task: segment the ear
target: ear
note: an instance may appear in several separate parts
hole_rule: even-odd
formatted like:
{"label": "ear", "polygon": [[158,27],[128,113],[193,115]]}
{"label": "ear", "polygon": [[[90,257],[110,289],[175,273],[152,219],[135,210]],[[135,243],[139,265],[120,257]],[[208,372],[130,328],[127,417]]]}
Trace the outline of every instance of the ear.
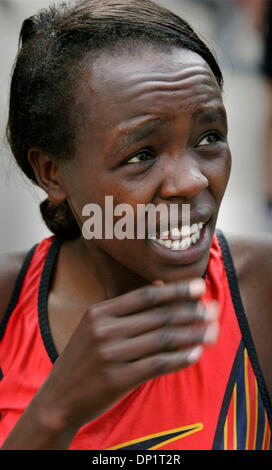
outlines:
{"label": "ear", "polygon": [[45,152],[39,148],[31,148],[28,152],[28,160],[35,174],[39,186],[45,190],[50,200],[51,201],[56,204],[61,204],[66,200],[68,196],[66,192],[64,183],[62,177],[61,178],[60,166],[56,160],[49,154]]}

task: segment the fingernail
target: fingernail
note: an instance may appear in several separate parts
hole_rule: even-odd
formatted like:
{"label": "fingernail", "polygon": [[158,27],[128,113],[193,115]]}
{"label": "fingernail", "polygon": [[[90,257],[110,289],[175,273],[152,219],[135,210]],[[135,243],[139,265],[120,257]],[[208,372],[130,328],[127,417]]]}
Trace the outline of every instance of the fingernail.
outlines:
{"label": "fingernail", "polygon": [[219,330],[218,325],[215,323],[214,323],[207,327],[203,339],[204,344],[205,343],[214,343],[217,339],[218,334]]}
{"label": "fingernail", "polygon": [[198,346],[192,350],[188,355],[188,362],[193,363],[199,360],[203,351],[203,347],[202,346]]}
{"label": "fingernail", "polygon": [[205,316],[207,320],[217,320],[219,316],[220,312],[220,307],[218,302],[216,301],[211,301],[207,306]]}
{"label": "fingernail", "polygon": [[189,287],[190,294],[192,297],[196,297],[202,295],[205,291],[205,281],[201,279],[198,279],[191,281]]}
{"label": "fingernail", "polygon": [[[204,302],[199,301],[197,305],[197,309],[196,311],[197,315],[197,319],[200,321],[206,320],[206,307],[204,303]],[[192,304],[195,305],[195,303]]]}
{"label": "fingernail", "polygon": [[161,286],[165,284],[164,281],[160,280],[155,280],[154,282],[153,280],[153,285],[157,286]]}

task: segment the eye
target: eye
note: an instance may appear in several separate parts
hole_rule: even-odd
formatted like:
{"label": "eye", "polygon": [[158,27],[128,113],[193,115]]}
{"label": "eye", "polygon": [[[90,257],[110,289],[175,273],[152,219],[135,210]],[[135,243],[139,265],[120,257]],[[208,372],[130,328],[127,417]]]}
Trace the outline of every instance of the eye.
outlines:
{"label": "eye", "polygon": [[197,146],[206,146],[215,144],[219,141],[222,141],[223,139],[222,135],[217,132],[209,132],[211,133],[207,134],[198,141]]}
{"label": "eye", "polygon": [[144,163],[154,159],[154,154],[149,150],[143,150],[141,151],[124,162],[124,164],[135,164]]}

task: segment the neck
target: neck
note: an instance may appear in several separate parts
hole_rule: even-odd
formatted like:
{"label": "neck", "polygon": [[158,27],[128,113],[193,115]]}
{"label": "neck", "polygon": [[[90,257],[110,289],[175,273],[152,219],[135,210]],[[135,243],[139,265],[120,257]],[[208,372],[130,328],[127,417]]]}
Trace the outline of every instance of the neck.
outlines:
{"label": "neck", "polygon": [[87,241],[80,237],[73,241],[73,246],[74,254],[76,257],[76,263],[80,268],[81,287],[82,285],[86,291],[93,290],[95,285],[100,295],[107,299],[119,296],[125,293],[143,286],[147,284],[147,281],[139,276],[134,272],[122,265],[103,250],[93,241]]}

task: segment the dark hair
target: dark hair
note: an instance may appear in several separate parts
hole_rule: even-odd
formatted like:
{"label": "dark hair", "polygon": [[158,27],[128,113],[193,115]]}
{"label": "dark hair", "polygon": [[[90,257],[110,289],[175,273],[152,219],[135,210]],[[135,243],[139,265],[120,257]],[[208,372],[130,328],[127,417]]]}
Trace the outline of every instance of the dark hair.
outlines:
{"label": "dark hair", "polygon": [[[35,175],[27,157],[30,147],[37,146],[58,159],[73,158],[76,127],[77,113],[71,112],[74,106],[74,96],[78,73],[80,64],[88,52],[120,46],[120,40],[125,46],[129,39],[149,42],[166,46],[177,46],[191,50],[199,54],[209,65],[221,90],[223,82],[221,71],[213,54],[188,23],[170,11],[149,0],[85,0],[72,3],[64,3],[57,7],[53,6],[43,10],[23,22],[20,35],[19,50],[14,67],[11,84],[9,115],[7,130],[7,137],[16,161],[24,173],[37,185]],[[59,205],[52,204],[48,199],[41,204],[42,215],[49,229],[59,237],[65,239],[76,237],[81,233],[67,202]]]}

